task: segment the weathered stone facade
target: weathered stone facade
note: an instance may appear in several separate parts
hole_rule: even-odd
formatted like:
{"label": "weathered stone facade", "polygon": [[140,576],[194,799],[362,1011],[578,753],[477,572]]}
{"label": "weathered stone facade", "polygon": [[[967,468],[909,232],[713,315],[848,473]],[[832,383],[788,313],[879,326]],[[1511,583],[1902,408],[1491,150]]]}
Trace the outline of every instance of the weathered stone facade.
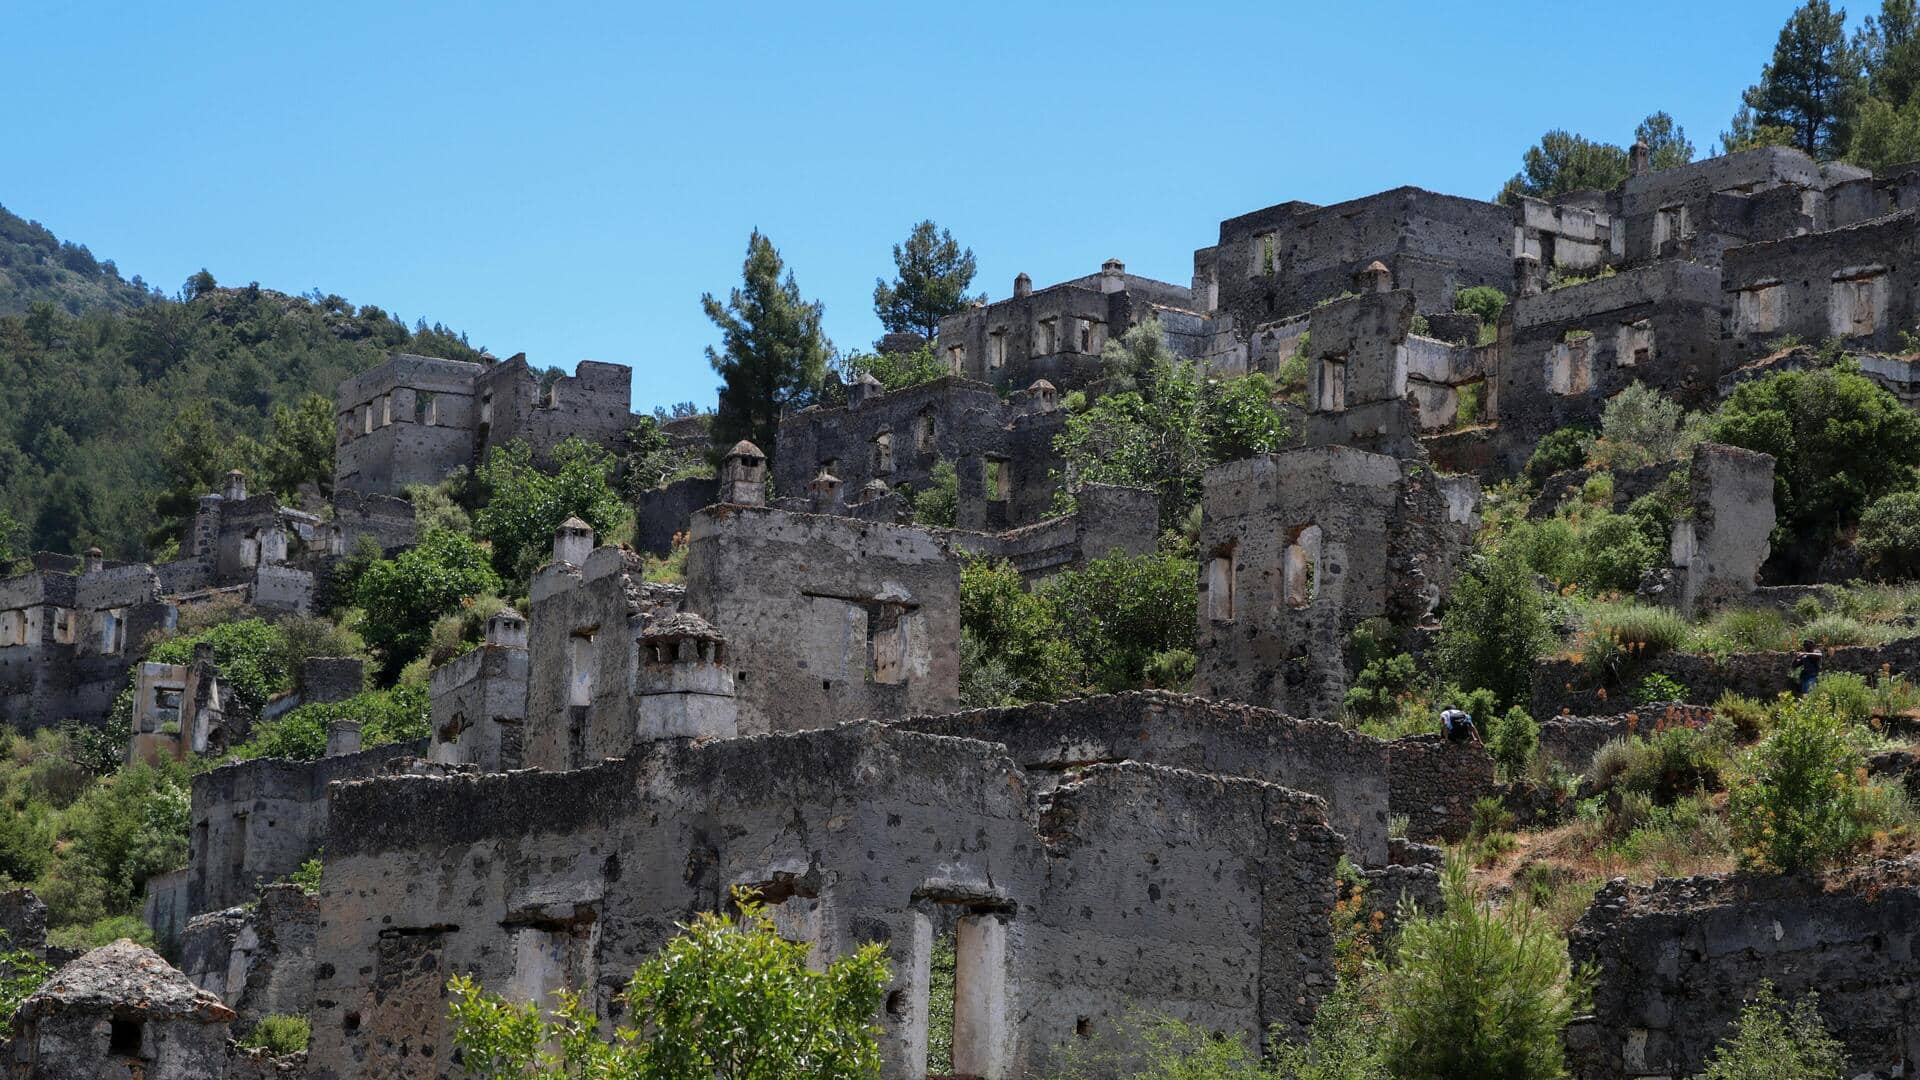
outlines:
{"label": "weathered stone facade", "polygon": [[1908,1075],[1920,1062],[1920,1021],[1911,990],[1919,974],[1913,948],[1914,927],[1920,916],[1920,863],[1879,863],[1821,878],[1763,875],[1660,880],[1647,887],[1616,880],[1604,888],[1569,936],[1571,959],[1598,968],[1592,1016],[1571,1028],[1567,1041],[1576,1077],[1602,1078],[1694,1075],[1702,1068],[1713,1046],[1727,1035],[1742,1006],[1766,979],[1788,1000],[1817,990],[1822,1018],[1847,1047],[1853,1074]]}
{"label": "weathered stone facade", "polygon": [[[388,778],[339,786],[322,893],[313,1077],[440,1077],[450,1045],[441,987],[446,971],[467,970],[530,1001],[561,985],[589,986],[603,1009],[640,957],[658,948],[690,912],[716,908],[735,884],[776,889],[779,924],[832,956],[877,939],[893,961],[895,985],[879,1020],[887,1077],[925,1074],[929,958],[936,934],[958,933],[955,1070],[986,1076],[1036,1075],[1052,1047],[1111,1027],[1136,1004],[1258,1039],[1270,1025],[1297,1032],[1331,982],[1332,868],[1342,846],[1318,799],[1265,784],[1137,764],[1094,764],[1052,787],[1043,803],[1026,773],[988,744],[857,723],[829,730],[691,744],[655,743],[629,758],[574,773]],[[1149,860],[1113,858],[1119,850],[1153,851]]]}
{"label": "weathered stone facade", "polygon": [[1195,692],[1311,716],[1336,716],[1349,681],[1345,652],[1350,633],[1365,619],[1380,618],[1411,627],[1426,618],[1444,595],[1471,543],[1478,489],[1470,477],[1445,477],[1416,462],[1335,446],[1263,456],[1218,466],[1206,474]]}

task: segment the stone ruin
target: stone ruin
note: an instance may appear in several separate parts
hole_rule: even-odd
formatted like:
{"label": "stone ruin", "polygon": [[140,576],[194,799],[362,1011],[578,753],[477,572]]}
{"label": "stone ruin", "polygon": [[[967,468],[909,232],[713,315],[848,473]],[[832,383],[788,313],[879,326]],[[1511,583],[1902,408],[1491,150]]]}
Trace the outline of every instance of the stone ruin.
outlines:
{"label": "stone ruin", "polygon": [[[305,1074],[318,1078],[451,1076],[444,979],[459,970],[522,1002],[578,987],[604,1018],[628,974],[693,912],[723,910],[734,886],[759,888],[782,935],[831,955],[877,940],[894,978],[877,1021],[887,1078],[926,1077],[935,943],[955,945],[954,1072],[987,1078],[1043,1075],[1056,1048],[1116,1032],[1130,1010],[1160,1012],[1254,1040],[1299,1033],[1332,983],[1335,864],[1343,856],[1389,900],[1436,896],[1438,843],[1465,835],[1477,800],[1502,791],[1486,753],[1425,735],[1385,743],[1331,723],[1349,686],[1348,642],[1362,624],[1424,648],[1478,529],[1480,484],[1513,476],[1546,432],[1597,421],[1609,398],[1637,381],[1702,407],[1745,378],[1807,360],[1777,339],[1837,337],[1868,352],[1861,369],[1915,403],[1920,379],[1892,350],[1912,320],[1906,269],[1920,169],[1873,176],[1773,147],[1630,177],[1620,188],[1505,206],[1402,188],[1328,207],[1288,202],[1223,221],[1183,287],[1132,275],[1116,260],[1089,276],[972,308],[946,320],[933,347],[952,374],[893,394],[863,379],[840,405],[785,416],[774,455],[740,442],[712,477],[641,495],[638,546],[657,555],[687,537],[686,585],[648,583],[643,556],[563,522],[524,606],[490,618],[482,645],[433,673],[429,740],[362,751],[352,725],[337,726],[323,760],[238,762],[194,779],[189,866],[149,882],[147,918],[186,975],[119,944],[78,961],[16,1027],[15,1073],[61,1062],[136,1062],[148,1077],[269,1075],[224,1041],[274,1011],[308,1014],[315,1031]],[[34,572],[0,584],[1,702],[16,728],[104,708],[128,676],[128,647],[199,597],[238,588],[256,608],[302,610],[362,535],[390,551],[413,542],[405,485],[435,482],[515,438],[542,460],[571,433],[612,446],[632,424],[627,369],[593,364],[544,388],[522,360],[491,366],[399,355],[338,389],[338,488],[330,520],[231,490],[203,501],[177,566],[42,559]],[[1073,516],[1051,517],[1068,392],[1100,394],[1105,342],[1153,318],[1177,355],[1224,376],[1305,361],[1306,383],[1284,451],[1218,466],[1204,480],[1194,696],[1147,692],[959,712],[959,566],[969,554],[1009,559],[1029,582],[1113,552],[1153,552],[1160,511],[1152,492],[1086,486]],[[1573,954],[1600,966],[1594,1013],[1567,1035],[1578,1076],[1665,1076],[1694,1072],[1759,979],[1821,992],[1828,1018],[1865,1068],[1913,1069],[1905,1007],[1917,974],[1902,937],[1913,867],[1898,863],[1811,881],[1737,878],[1607,887],[1573,934]],[[1668,566],[1643,584],[1643,599],[1699,614],[1730,603],[1788,604],[1794,594],[1758,584],[1773,519],[1771,458],[1706,443],[1688,460],[1618,474],[1616,506],[1688,470]],[[1676,703],[1620,714],[1565,660],[1538,665],[1532,700],[1546,754],[1573,763],[1642,724],[1704,724],[1702,710]],[[150,756],[219,746],[219,671],[198,662],[139,674],[134,749]],[[1650,662],[1703,697],[1784,689],[1784,655],[1668,656]],[[911,525],[911,501],[946,461],[959,480],[956,528]],[[1914,670],[1920,638],[1828,653],[1829,671]],[[1495,323],[1452,310],[1459,290],[1480,285],[1513,297]],[[319,895],[274,884],[325,850]],[[304,693],[345,692],[343,671],[302,679]],[[1550,480],[1537,517],[1585,478]],[[118,963],[154,987],[121,986],[105,968]]]}

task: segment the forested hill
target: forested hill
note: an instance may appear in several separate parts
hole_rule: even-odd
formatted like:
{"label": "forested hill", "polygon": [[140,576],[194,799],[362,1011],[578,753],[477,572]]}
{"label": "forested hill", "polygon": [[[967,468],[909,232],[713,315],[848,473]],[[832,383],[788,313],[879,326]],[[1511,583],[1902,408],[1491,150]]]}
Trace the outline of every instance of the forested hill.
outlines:
{"label": "forested hill", "polygon": [[25,313],[35,302],[47,302],[72,315],[95,310],[124,310],[148,304],[159,296],[137,276],[125,281],[112,260],[98,261],[87,246],[63,241],[37,222],[26,220],[0,206],[0,315]]}
{"label": "forested hill", "polygon": [[164,550],[195,493],[216,490],[222,472],[237,465],[260,474],[255,488],[291,491],[304,481],[323,488],[332,469],[332,390],[343,377],[375,365],[396,349],[480,361],[482,352],[439,324],[409,327],[375,306],[355,306],[339,296],[291,296],[258,287],[221,288],[203,271],[188,282],[178,301],[152,296],[136,306],[82,306],[78,313],[43,298],[18,314],[0,314],[0,512],[16,524],[0,519],[1,555],[39,549],[75,552],[97,542],[111,557],[133,559]]}

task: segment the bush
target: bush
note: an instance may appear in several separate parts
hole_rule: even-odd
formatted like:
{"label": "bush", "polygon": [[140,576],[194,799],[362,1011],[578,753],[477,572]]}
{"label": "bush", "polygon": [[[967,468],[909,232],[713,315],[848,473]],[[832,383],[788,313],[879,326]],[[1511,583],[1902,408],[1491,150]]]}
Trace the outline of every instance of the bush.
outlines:
{"label": "bush", "polygon": [[1768,731],[1772,724],[1772,713],[1765,703],[1727,691],[1713,704],[1715,724],[1724,724],[1728,734],[1735,740],[1749,742],[1756,740]]}
{"label": "bush", "polygon": [[1664,563],[1667,551],[1648,539],[1640,521],[1633,517],[1598,509],[1583,516],[1578,532],[1578,540],[1571,569],[1571,580],[1586,594],[1617,592],[1631,595],[1635,592],[1644,573]]}
{"label": "bush", "polygon": [[1157,654],[1175,650],[1192,651],[1197,620],[1197,568],[1193,560],[1166,554],[1127,556],[1115,555],[1090,561],[1084,568],[1059,573],[1034,590],[1058,614],[1057,630],[1079,657],[1080,684],[1108,692],[1142,687],[1148,662]]}
{"label": "bush", "polygon": [[693,1077],[724,1075],[743,1078],[810,1077],[825,1080],[868,1080],[880,1071],[880,1056],[872,1021],[890,982],[889,967],[881,945],[869,944],[814,971],[807,968],[809,945],[784,941],[759,903],[741,896],[738,919],[704,912],[635,971],[621,998],[626,1010],[610,1041],[603,1040],[593,1004],[574,991],[557,991],[553,1003],[515,1004],[486,992],[468,976],[457,975],[448,983],[455,1042],[468,1075],[486,1080],[517,1080],[528,1075]]}
{"label": "bush", "polygon": [[1877,701],[1875,692],[1862,675],[1846,672],[1829,672],[1821,675],[1807,697],[1812,706],[1832,713],[1844,723],[1851,725],[1865,725],[1875,714]]}
{"label": "bush", "polygon": [[325,756],[328,726],[337,719],[360,722],[363,748],[423,738],[430,734],[430,704],[426,685],[404,683],[390,690],[365,692],[341,702],[303,704],[276,719],[257,724],[246,742],[232,749],[231,758],[242,760],[264,757],[315,761]]}
{"label": "bush", "polygon": [[1875,501],[1862,514],[1856,544],[1865,558],[1868,569],[1881,579],[1909,579],[1920,575],[1920,491],[1894,492]]}
{"label": "bush", "polygon": [[1645,384],[1634,381],[1612,398],[1604,408],[1600,432],[1589,453],[1589,463],[1619,469],[1630,469],[1673,459],[1688,451],[1700,438],[1698,426],[1685,424],[1681,406]]}
{"label": "bush", "polygon": [[379,560],[368,567],[356,583],[355,602],[366,612],[361,632],[382,658],[382,673],[389,678],[426,649],[435,620],[460,609],[463,602],[498,589],[501,583],[490,566],[487,550],[469,538],[447,531],[429,532],[417,547],[407,550],[391,560]]}
{"label": "bush", "polygon": [[565,440],[552,450],[552,470],[536,469],[527,446],[517,440],[495,450],[475,474],[487,493],[486,504],[473,516],[475,532],[492,544],[493,566],[502,574],[523,582],[548,559],[555,529],[569,517],[579,517],[604,538],[631,513],[610,482],[615,463],[610,452],[576,437]]}
{"label": "bush", "polygon": [[1704,732],[1691,727],[1677,726],[1660,731],[1640,744],[1644,750],[1630,759],[1625,770],[1618,778],[1618,786],[1624,790],[1645,793],[1659,806],[1669,805],[1681,796],[1701,790],[1716,791],[1722,787],[1719,750]]}
{"label": "bush", "polygon": [[1540,726],[1525,708],[1515,705],[1490,726],[1487,741],[1488,749],[1495,762],[1505,769],[1510,778],[1524,774],[1538,748]]}
{"label": "bush", "polygon": [[1444,613],[1436,653],[1443,677],[1464,687],[1488,689],[1501,707],[1519,704],[1529,697],[1533,660],[1550,647],[1554,639],[1547,620],[1546,601],[1523,562],[1500,552],[1476,558],[1456,583]]}
{"label": "bush", "polygon": [[1633,696],[1636,703],[1642,705],[1670,702],[1686,702],[1688,691],[1684,685],[1666,674],[1655,672],[1643,678],[1634,690]]}
{"label": "bush", "polygon": [[1444,910],[1436,914],[1411,916],[1403,924],[1396,947],[1398,961],[1387,980],[1389,1024],[1385,1033],[1385,1060],[1391,1075],[1402,1080],[1453,1080],[1460,1077],[1499,1077],[1514,1080],[1547,1080],[1565,1075],[1561,1035],[1589,981],[1584,973],[1570,973],[1564,940],[1525,904],[1508,904],[1498,910],[1475,894],[1462,862],[1449,860],[1443,881]]}
{"label": "bush", "polygon": [[1539,441],[1525,466],[1525,473],[1529,480],[1537,484],[1560,472],[1583,467],[1587,460],[1589,446],[1594,436],[1591,431],[1580,428],[1562,428],[1548,434]]}
{"label": "bush", "polygon": [[963,563],[961,571],[962,678],[968,687],[962,697],[970,706],[1000,705],[1035,700],[1054,700],[1067,694],[1074,685],[1080,660],[1062,632],[1054,605],[1046,594],[1027,591],[1018,571],[1008,562],[974,558]]}
{"label": "bush", "polygon": [[1776,707],[1776,724],[1772,733],[1750,754],[1744,782],[1733,786],[1729,807],[1742,865],[1793,873],[1816,870],[1851,853],[1864,838],[1856,816],[1861,784],[1854,771],[1860,761],[1846,739],[1845,725],[1837,715],[1814,702],[1783,699]]}
{"label": "bush", "polygon": [[1818,996],[1810,992],[1790,1007],[1776,995],[1772,982],[1762,980],[1754,1000],[1743,1008],[1728,1038],[1719,1045],[1698,1080],[1834,1080],[1845,1075],[1849,1064],[1844,1046],[1830,1034],[1818,1011]]}
{"label": "bush", "polygon": [[250,1049],[264,1049],[276,1057],[304,1052],[308,1047],[311,1033],[309,1020],[302,1016],[282,1014],[269,1014],[261,1018],[247,1034],[237,1041],[240,1047]]}
{"label": "bush", "polygon": [[1685,619],[1670,609],[1637,604],[1604,607],[1590,616],[1582,641],[1582,657],[1589,669],[1597,675],[1618,679],[1631,665],[1643,663],[1663,653],[1684,648],[1691,637],[1691,630]]}
{"label": "bush", "polygon": [[1470,286],[1458,290],[1455,295],[1454,311],[1479,315],[1484,324],[1496,323],[1510,300],[1505,293],[1493,286]]}
{"label": "bush", "polygon": [[1828,540],[1859,519],[1863,510],[1881,497],[1910,487],[1920,460],[1920,418],[1868,378],[1848,370],[1786,371],[1739,385],[1711,421],[1709,437],[1721,442],[1774,455],[1779,532],[1809,559],[1818,558]]}
{"label": "bush", "polygon": [[912,502],[915,523],[920,525],[951,528],[957,524],[958,485],[957,470],[950,461],[942,460],[933,465],[929,486],[916,494]]}
{"label": "bush", "polygon": [[1864,623],[1851,616],[1835,612],[1824,613],[1799,628],[1800,639],[1813,641],[1820,649],[1854,645],[1879,644],[1889,639],[1889,634],[1882,628]]}
{"label": "bush", "polygon": [[261,618],[249,618],[213,626],[191,634],[170,638],[155,645],[147,654],[148,661],[171,664],[191,664],[196,646],[203,644],[211,646],[213,659],[219,667],[222,682],[231,689],[241,716],[256,717],[270,698],[291,688],[293,672],[288,666],[290,652],[288,639],[279,627]]}
{"label": "bush", "polygon": [[154,934],[139,916],[124,914],[105,917],[89,923],[56,928],[48,933],[47,942],[50,946],[75,952],[84,952],[110,944],[123,938],[151,947],[155,944]]}
{"label": "bush", "polygon": [[1411,695],[1419,681],[1418,667],[1412,655],[1400,653],[1390,657],[1382,657],[1369,661],[1362,669],[1344,698],[1344,710],[1349,721],[1356,722],[1384,719],[1398,711],[1403,700]]}
{"label": "bush", "polygon": [[1795,648],[1799,640],[1783,615],[1773,609],[1731,608],[1716,613],[1697,631],[1695,646],[1697,650],[1723,656],[1731,653],[1787,650]]}

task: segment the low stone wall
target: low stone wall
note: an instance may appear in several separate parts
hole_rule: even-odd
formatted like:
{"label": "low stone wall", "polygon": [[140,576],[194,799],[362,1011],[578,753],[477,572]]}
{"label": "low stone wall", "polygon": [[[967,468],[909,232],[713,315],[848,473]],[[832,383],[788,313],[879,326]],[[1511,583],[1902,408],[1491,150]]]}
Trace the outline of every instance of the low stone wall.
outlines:
{"label": "low stone wall", "polygon": [[1451,744],[1438,734],[1402,738],[1388,744],[1388,767],[1391,814],[1409,818],[1408,839],[1419,841],[1442,840],[1453,843],[1465,837],[1470,827],[1474,802],[1496,791],[1492,759],[1481,744]]}
{"label": "low stone wall", "polygon": [[1610,716],[1554,717],[1541,722],[1539,749],[1575,772],[1587,769],[1595,752],[1606,743],[1636,734],[1647,735],[1666,727],[1681,725],[1703,727],[1714,716],[1710,707],[1679,703],[1658,703]]}
{"label": "low stone wall", "polygon": [[[1673,678],[1687,689],[1687,702],[1708,706],[1727,691],[1764,701],[1797,688],[1792,672],[1796,662],[1792,652],[1759,652],[1731,655],[1724,658],[1690,653],[1664,653],[1637,669],[1627,681],[1629,685],[1654,672]],[[1600,686],[1580,661],[1555,658],[1535,663],[1530,706],[1534,716],[1603,714],[1611,711],[1607,699],[1623,688]],[[1907,637],[1883,645],[1842,647],[1825,651],[1822,673],[1849,672],[1873,679],[1884,669],[1896,673],[1920,670],[1920,637]]]}
{"label": "low stone wall", "polygon": [[1574,1075],[1587,1079],[1692,1075],[1701,1070],[1713,1046],[1727,1035],[1743,1004],[1766,979],[1789,1001],[1817,990],[1822,1017],[1851,1054],[1849,1076],[1878,1069],[1878,1075],[1910,1075],[1920,1059],[1920,960],[1915,951],[1920,916],[1920,856],[1818,877],[1751,875],[1660,880],[1649,886],[1632,886],[1620,878],[1606,885],[1568,936],[1572,962],[1595,964],[1598,976],[1592,1016],[1576,1022],[1567,1038]]}
{"label": "low stone wall", "polygon": [[198,987],[216,995],[237,1014],[234,1031],[241,1035],[267,1014],[305,1015],[312,1006],[314,981],[314,943],[319,914],[318,897],[306,895],[294,885],[264,887],[254,907],[236,907],[195,917],[188,925],[182,944],[181,969]]}

